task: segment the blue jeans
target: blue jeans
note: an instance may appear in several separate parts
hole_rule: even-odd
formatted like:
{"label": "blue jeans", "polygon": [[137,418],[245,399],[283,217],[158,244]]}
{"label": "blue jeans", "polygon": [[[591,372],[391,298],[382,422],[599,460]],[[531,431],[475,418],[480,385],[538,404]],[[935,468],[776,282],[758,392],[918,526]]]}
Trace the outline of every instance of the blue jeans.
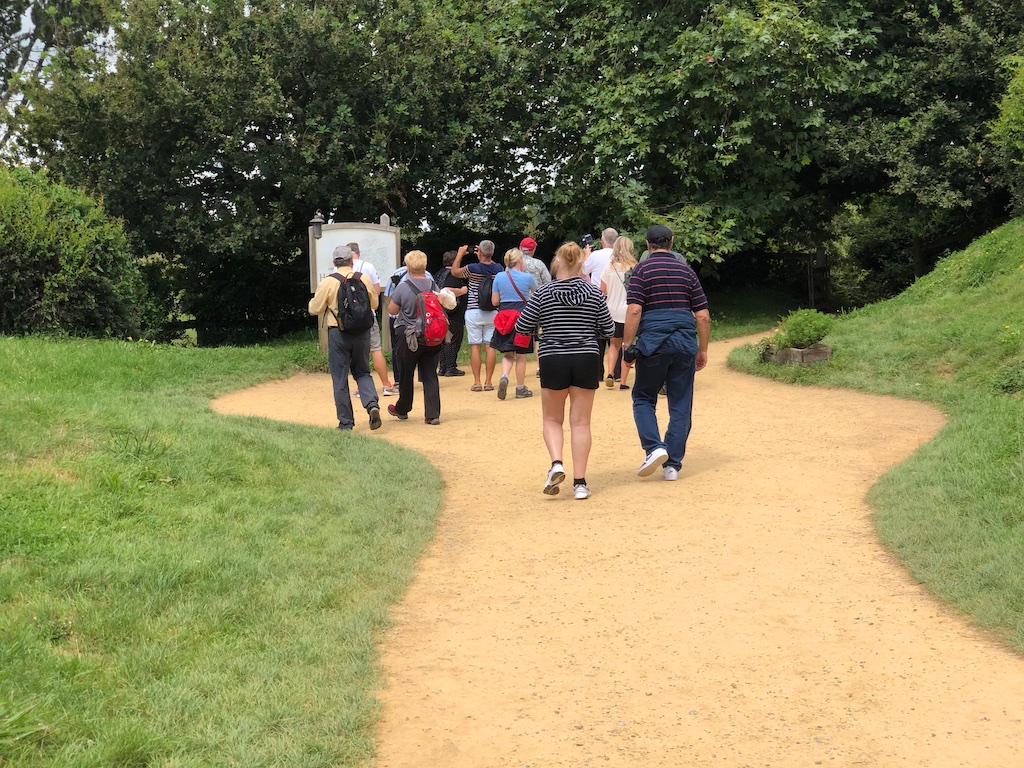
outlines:
{"label": "blue jeans", "polygon": [[[642,447],[647,455],[657,448],[664,448],[669,454],[664,466],[680,469],[691,427],[695,363],[694,358],[683,354],[661,354],[651,357],[637,357],[635,364],[635,379],[632,394],[634,419]],[[659,392],[663,385],[666,389],[669,417],[668,426],[662,441],[656,411]]]}

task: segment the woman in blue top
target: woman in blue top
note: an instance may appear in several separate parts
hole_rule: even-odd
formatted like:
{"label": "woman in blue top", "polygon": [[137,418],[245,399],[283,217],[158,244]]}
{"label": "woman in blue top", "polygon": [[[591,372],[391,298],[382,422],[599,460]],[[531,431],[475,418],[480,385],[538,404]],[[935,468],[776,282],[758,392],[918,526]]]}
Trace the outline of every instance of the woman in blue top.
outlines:
{"label": "woman in blue top", "polygon": [[497,397],[502,400],[506,398],[510,372],[514,364],[516,371],[516,399],[529,398],[533,394],[525,385],[526,356],[533,351],[532,337],[526,346],[517,346],[515,342],[515,323],[537,285],[534,277],[526,271],[522,253],[519,249],[513,248],[506,252],[504,258],[506,270],[493,279],[492,302],[499,308],[495,320],[495,329],[489,345],[503,354],[502,373],[497,390]]}

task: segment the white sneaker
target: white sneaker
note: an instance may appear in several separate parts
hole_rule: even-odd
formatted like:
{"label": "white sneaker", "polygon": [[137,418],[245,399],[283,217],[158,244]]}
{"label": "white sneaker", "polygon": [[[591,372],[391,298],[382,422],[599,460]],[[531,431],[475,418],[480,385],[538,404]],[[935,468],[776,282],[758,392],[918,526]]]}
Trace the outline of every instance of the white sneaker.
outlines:
{"label": "white sneaker", "polygon": [[663,467],[663,474],[664,480],[669,481],[674,481],[678,480],[679,474],[677,469],[672,467]]}
{"label": "white sneaker", "polygon": [[574,486],[574,494],[576,500],[583,500],[589,498],[590,494],[590,490],[586,484],[579,484]]}
{"label": "white sneaker", "polygon": [[637,471],[637,475],[641,477],[646,477],[652,474],[664,464],[668,456],[667,451],[663,448],[656,448],[648,455]]}
{"label": "white sneaker", "polygon": [[383,396],[394,396],[399,395],[399,389],[398,385],[388,387],[388,386],[383,387],[383,391],[382,392]]}
{"label": "white sneaker", "polygon": [[563,482],[565,478],[564,468],[561,462],[555,462],[552,466],[547,475],[547,479],[542,492],[547,495],[557,495],[559,492],[559,484]]}

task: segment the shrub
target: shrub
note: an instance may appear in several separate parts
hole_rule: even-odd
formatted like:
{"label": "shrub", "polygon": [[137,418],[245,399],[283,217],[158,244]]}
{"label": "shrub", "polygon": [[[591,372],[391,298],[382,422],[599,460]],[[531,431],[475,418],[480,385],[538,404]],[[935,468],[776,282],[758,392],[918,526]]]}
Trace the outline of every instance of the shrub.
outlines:
{"label": "shrub", "polygon": [[21,168],[10,169],[0,166],[0,334],[53,332],[79,336],[138,336],[148,307],[145,284],[121,223],[107,218],[100,204],[78,191],[51,182],[45,173]]}
{"label": "shrub", "polygon": [[805,349],[819,342],[826,336],[834,321],[834,317],[812,309],[800,309],[792,312],[784,318],[775,337],[771,342],[779,348],[790,347],[800,349]]}
{"label": "shrub", "polygon": [[1002,365],[997,371],[992,382],[996,391],[1002,394],[1013,395],[1024,393],[1024,360],[1016,360]]}

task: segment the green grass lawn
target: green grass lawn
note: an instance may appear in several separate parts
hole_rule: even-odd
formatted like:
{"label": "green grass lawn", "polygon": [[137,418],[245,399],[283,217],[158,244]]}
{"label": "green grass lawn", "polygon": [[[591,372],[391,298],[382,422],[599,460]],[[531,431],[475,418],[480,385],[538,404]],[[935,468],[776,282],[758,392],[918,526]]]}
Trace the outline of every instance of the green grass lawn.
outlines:
{"label": "green grass lawn", "polygon": [[378,683],[373,650],[391,603],[402,594],[440,508],[441,481],[424,458],[381,441],[332,430],[215,415],[207,404],[215,395],[316,364],[315,341],[260,348],[197,350],[133,343],[0,338],[0,754],[0,765],[80,766],[191,765],[339,766],[364,764],[372,754],[373,690]]}
{"label": "green grass lawn", "polygon": [[840,317],[825,341],[834,347],[834,358],[824,365],[803,368],[761,364],[752,345],[734,351],[729,362],[743,371],[795,383],[847,387],[933,402],[949,416],[949,422],[934,441],[885,475],[869,494],[880,536],[922,583],[1020,651],[1024,651],[1024,220],[1016,220],[975,242],[963,252],[951,255],[901,296]]}

